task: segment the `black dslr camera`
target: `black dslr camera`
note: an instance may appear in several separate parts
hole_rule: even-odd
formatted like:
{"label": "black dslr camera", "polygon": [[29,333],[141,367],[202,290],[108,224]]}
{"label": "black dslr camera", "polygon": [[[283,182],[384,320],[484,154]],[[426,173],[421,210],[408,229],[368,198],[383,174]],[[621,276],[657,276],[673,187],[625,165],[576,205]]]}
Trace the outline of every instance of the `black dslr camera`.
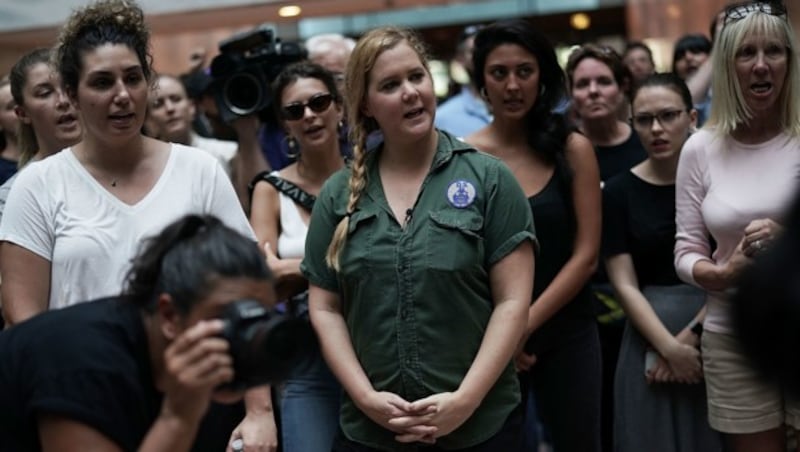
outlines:
{"label": "black dslr camera", "polygon": [[218,108],[220,116],[225,122],[229,122],[237,117],[260,113],[268,108],[272,99],[271,83],[285,66],[291,63],[303,60],[308,55],[305,49],[299,42],[282,42],[274,36],[272,29],[262,25],[252,30],[237,34],[219,43],[220,54],[213,59],[210,67],[212,80],[210,88]]}
{"label": "black dslr camera", "polygon": [[315,346],[315,337],[309,321],[301,318],[291,317],[269,310],[256,300],[242,299],[234,302],[226,307],[221,317],[225,324],[221,336],[229,342],[229,352],[232,356],[235,376],[233,381],[223,386],[224,389],[240,390],[264,384],[278,383],[285,380],[292,373],[300,370],[309,361]]}

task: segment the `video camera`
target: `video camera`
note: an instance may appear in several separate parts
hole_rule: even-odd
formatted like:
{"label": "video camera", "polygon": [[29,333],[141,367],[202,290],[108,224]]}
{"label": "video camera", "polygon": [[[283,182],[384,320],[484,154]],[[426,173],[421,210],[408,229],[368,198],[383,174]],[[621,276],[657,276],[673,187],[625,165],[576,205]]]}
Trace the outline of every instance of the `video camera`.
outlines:
{"label": "video camera", "polygon": [[269,107],[272,100],[271,83],[285,66],[307,58],[307,51],[299,42],[282,42],[274,36],[273,30],[263,25],[251,30],[237,34],[219,43],[220,54],[213,59],[210,67],[212,80],[210,88],[218,108],[220,116],[225,122],[229,122],[237,117],[260,113]]}
{"label": "video camera", "polygon": [[229,304],[224,311],[221,317],[225,324],[221,336],[229,342],[229,352],[233,359],[234,380],[222,388],[236,391],[265,384],[272,384],[284,381],[293,372],[299,371],[309,362],[314,350],[316,338],[309,321],[303,318],[288,316],[268,309],[256,300],[242,299]]}

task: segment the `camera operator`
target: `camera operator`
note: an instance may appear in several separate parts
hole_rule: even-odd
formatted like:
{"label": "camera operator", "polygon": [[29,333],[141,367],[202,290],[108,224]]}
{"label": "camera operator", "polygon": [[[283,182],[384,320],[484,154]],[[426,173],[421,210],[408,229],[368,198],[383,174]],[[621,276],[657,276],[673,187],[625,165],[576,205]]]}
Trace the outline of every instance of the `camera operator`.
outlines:
{"label": "camera operator", "polygon": [[[121,295],[44,313],[0,333],[0,408],[0,450],[27,451],[116,451],[120,450],[179,451],[189,450],[211,401],[230,403],[240,399],[245,388],[277,377],[273,368],[286,367],[292,350],[272,345],[276,338],[298,337],[280,326],[295,325],[265,314],[274,301],[273,283],[263,257],[256,244],[213,217],[189,215],[173,223],[143,244],[126,279],[126,288]],[[226,445],[229,432],[220,432],[222,442]],[[199,449],[210,450],[207,442]]]}
{"label": "camera operator", "polygon": [[[219,43],[220,54],[213,59],[210,68],[212,80],[207,90],[214,99],[219,118],[225,123],[234,124],[243,117],[257,115],[261,122],[258,132],[258,144],[269,167],[273,170],[280,170],[291,162],[295,157],[287,146],[286,137],[272,110],[273,95],[271,85],[273,81],[283,68],[292,63],[304,60],[307,56],[306,48],[296,42],[283,42],[275,36],[273,30],[266,26],[260,26],[250,30],[237,34]],[[255,176],[258,171],[251,171],[248,175]]]}

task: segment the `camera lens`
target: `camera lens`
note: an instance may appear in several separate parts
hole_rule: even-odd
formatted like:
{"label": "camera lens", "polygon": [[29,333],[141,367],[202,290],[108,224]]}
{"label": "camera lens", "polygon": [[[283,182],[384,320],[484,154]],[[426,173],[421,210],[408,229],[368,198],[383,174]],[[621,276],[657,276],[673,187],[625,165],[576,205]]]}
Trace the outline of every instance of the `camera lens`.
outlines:
{"label": "camera lens", "polygon": [[256,112],[264,96],[263,90],[257,78],[252,74],[246,72],[233,75],[226,81],[223,90],[223,100],[230,111],[237,115],[242,116],[251,114]]}

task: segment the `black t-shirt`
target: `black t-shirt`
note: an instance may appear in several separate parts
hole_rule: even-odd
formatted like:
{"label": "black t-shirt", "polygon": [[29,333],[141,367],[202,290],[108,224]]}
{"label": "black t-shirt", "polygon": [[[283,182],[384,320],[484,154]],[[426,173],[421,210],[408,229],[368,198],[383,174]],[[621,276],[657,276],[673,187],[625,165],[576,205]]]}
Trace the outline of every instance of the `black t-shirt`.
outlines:
{"label": "black t-shirt", "polygon": [[641,179],[628,170],[610,179],[603,190],[603,256],[608,257],[624,253],[631,254],[639,285],[643,287],[649,285],[675,285],[681,283],[674,269],[673,256],[676,229],[675,222],[675,184],[660,186],[651,184]]}
{"label": "black t-shirt", "polygon": [[125,450],[135,450],[158,415],[161,404],[161,396],[153,385],[147,341],[139,311],[134,305],[117,299],[103,299],[41,314],[0,334],[0,430],[3,451],[34,451],[40,449],[37,425],[38,415],[55,414],[80,422],[100,432]]}
{"label": "black t-shirt", "polygon": [[597,157],[601,181],[607,181],[615,175],[626,171],[630,169],[647,158],[646,152],[637,134],[632,130],[627,140],[620,144],[612,146],[595,146],[595,153]]}
{"label": "black t-shirt", "polygon": [[[43,313],[0,334],[0,451],[40,451],[37,417],[44,414],[54,414],[80,422],[96,430],[127,451],[136,450],[160,412],[162,396],[154,387],[147,340],[140,312],[136,306],[119,298],[108,298]],[[242,417],[243,409],[239,404],[231,406],[212,405],[199,431],[193,451],[218,451],[224,449],[231,431]]]}

